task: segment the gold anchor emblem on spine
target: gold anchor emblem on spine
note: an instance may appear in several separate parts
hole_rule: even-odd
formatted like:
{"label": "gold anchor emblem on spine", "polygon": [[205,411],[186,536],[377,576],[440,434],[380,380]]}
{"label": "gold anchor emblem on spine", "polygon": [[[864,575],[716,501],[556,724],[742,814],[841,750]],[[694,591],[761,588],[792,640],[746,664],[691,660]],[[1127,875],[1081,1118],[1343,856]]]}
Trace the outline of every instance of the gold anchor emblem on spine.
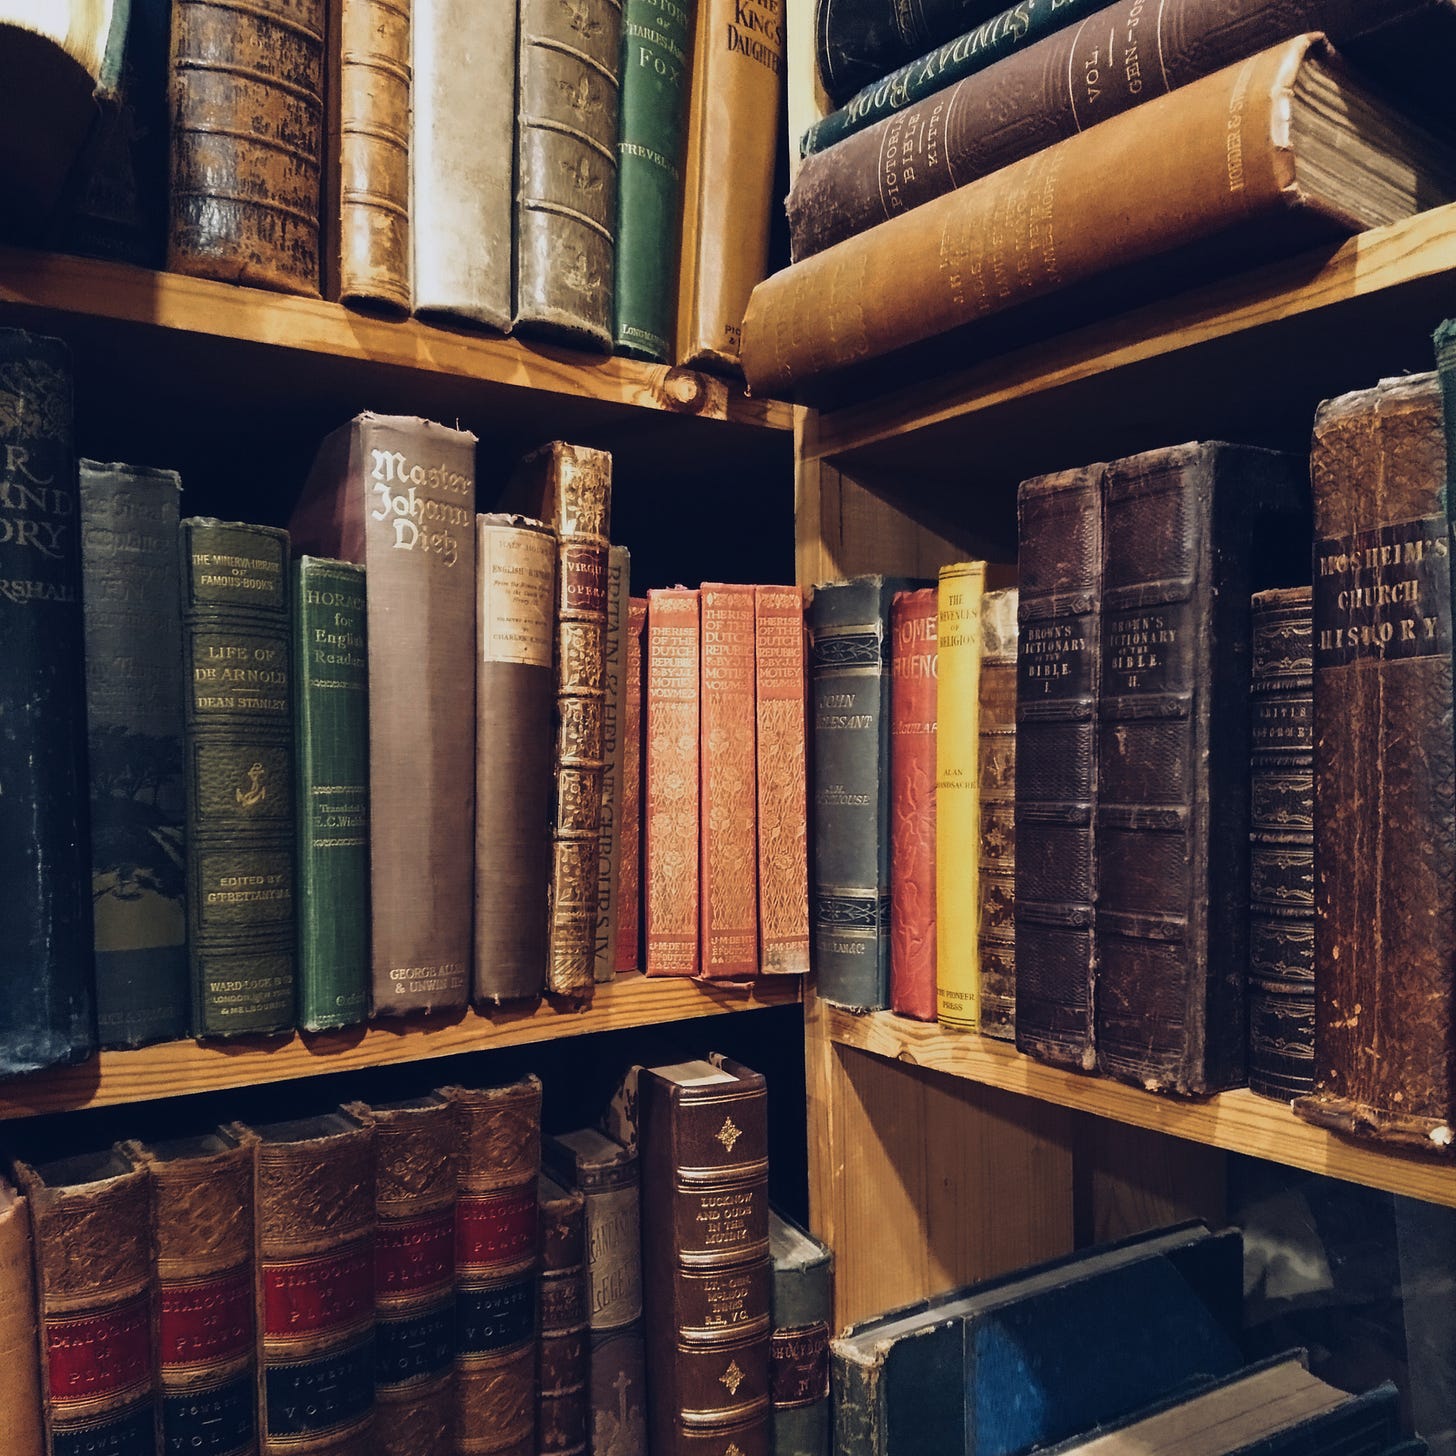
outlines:
{"label": "gold anchor emblem on spine", "polygon": [[266,776],[266,770],[260,762],[254,762],[247,772],[249,787],[246,791],[240,787],[235,789],[235,796],[237,803],[246,808],[251,808],[264,801],[267,795],[267,790],[263,782]]}

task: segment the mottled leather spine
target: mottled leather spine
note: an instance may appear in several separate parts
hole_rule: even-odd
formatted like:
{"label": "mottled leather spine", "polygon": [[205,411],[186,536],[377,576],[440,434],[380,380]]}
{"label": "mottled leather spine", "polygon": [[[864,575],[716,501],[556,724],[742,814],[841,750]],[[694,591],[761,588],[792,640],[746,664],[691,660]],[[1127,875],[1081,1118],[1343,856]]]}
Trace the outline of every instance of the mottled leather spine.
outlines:
{"label": "mottled leather spine", "polygon": [[984,1035],[1011,1042],[1015,1035],[1015,801],[1018,590],[1006,588],[985,593],[982,603],[983,652],[980,681],[978,792],[980,796],[979,837],[979,924],[980,1004],[979,1030]]}
{"label": "mottled leather spine", "polygon": [[772,1456],[830,1456],[830,1406],[829,1333],[833,1318],[833,1256],[830,1249],[777,1211],[770,1209],[769,1240],[772,1269],[771,1317],[772,1401]]}
{"label": "mottled leather spine", "polygon": [[45,1456],[35,1281],[30,1203],[0,1174],[0,1401],[6,1413],[6,1436],[12,1456]]}
{"label": "mottled leather spine", "polygon": [[553,1179],[541,1178],[539,1209],[540,1270],[538,1280],[540,1335],[537,1351],[537,1451],[540,1456],[583,1456],[588,1449],[590,1404],[589,1376],[588,1295],[585,1255],[585,1207],[582,1192],[562,1188]]}

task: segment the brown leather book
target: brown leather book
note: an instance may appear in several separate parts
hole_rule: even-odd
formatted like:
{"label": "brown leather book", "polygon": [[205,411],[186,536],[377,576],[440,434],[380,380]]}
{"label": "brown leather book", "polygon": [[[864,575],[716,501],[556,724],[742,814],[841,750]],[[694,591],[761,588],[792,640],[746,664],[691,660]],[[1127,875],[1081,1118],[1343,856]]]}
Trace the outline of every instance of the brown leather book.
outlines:
{"label": "brown leather book", "polygon": [[457,1143],[456,1272],[457,1341],[454,1406],[455,1452],[464,1456],[535,1456],[535,1388],[541,1083],[530,1074],[517,1082],[489,1089],[445,1088],[442,1093],[454,1107]]}
{"label": "brown leather book", "polygon": [[622,790],[629,620],[630,554],[624,546],[609,547],[603,689],[603,769],[598,851],[596,921],[594,931],[594,978],[598,983],[614,980],[616,972],[619,885],[622,851]]}
{"label": "brown leather book", "polygon": [[1397,1144],[1449,1150],[1456,1131],[1456,1000],[1453,996],[1456,842],[1453,836],[1453,669],[1448,464],[1441,390],[1435,375],[1388,380],[1323,404],[1315,419],[1311,467],[1314,502],[1314,831],[1319,870],[1315,884],[1315,1090],[1294,1104],[1299,1115],[1324,1126]]}
{"label": "brown leather book", "polygon": [[804,597],[799,587],[758,585],[755,589],[755,630],[758,772],[759,973],[807,975],[809,968],[808,840],[807,831],[807,671]]}
{"label": "brown leather book", "polygon": [[980,1033],[1002,1040],[1015,1040],[1015,800],[1018,589],[1005,588],[987,592],[982,601],[983,652],[979,685],[979,875]]}
{"label": "brown leather book", "polygon": [[160,1437],[154,1358],[155,1292],[151,1245],[152,1189],[149,1174],[118,1148],[35,1165],[16,1162],[14,1173],[31,1213],[46,1450],[54,1456],[73,1450],[109,1450],[128,1455],[156,1450]]}
{"label": "brown leather book", "polygon": [[642,887],[641,864],[642,837],[643,703],[643,656],[647,609],[646,598],[630,598],[626,647],[626,676],[622,718],[622,764],[615,970],[618,974],[642,969]]}
{"label": "brown leather book", "polygon": [[699,593],[701,621],[700,688],[700,973],[705,979],[752,980],[759,967],[757,843],[756,822],[757,796],[754,587],[704,582]]}
{"label": "brown leather book", "polygon": [[[475,644],[475,436],[418,418],[364,413],[325,438],[289,526],[298,552],[336,557],[366,567],[368,615],[372,1014],[379,1017],[465,1005],[469,992],[472,944],[475,703],[466,672]],[[401,772],[401,765],[427,761],[450,770],[426,775]]]}
{"label": "brown leather book", "polygon": [[699,965],[699,815],[700,637],[699,598],[696,590],[673,588],[648,591],[645,699],[644,919],[646,948],[645,969],[647,975],[696,975]]}
{"label": "brown leather book", "polygon": [[546,522],[558,533],[555,781],[546,986],[551,992],[578,1000],[590,997],[594,983],[598,856],[603,765],[603,727],[609,534],[611,495],[611,456],[606,452],[556,441],[523,458],[506,490],[501,509],[517,510]]}
{"label": "brown leather book", "polygon": [[582,1193],[543,1177],[539,1185],[540,1269],[538,1285],[540,1334],[537,1357],[537,1451],[540,1456],[582,1456],[589,1448],[589,1380],[588,1296],[585,1242],[585,1206]]}
{"label": "brown leather book", "polygon": [[170,220],[167,269],[313,296],[320,292],[319,218],[323,125],[323,67],[325,0],[259,0],[242,7],[211,0],[176,0],[172,18]]}
{"label": "brown leather book", "polygon": [[936,1020],[936,737],[938,589],[896,593],[891,602],[889,657],[890,683],[890,1008],[899,1014],[924,1021]]}
{"label": "brown leather book", "polygon": [[547,901],[551,861],[552,719],[555,698],[556,572],[558,547],[555,532],[543,523],[523,516],[477,515],[475,905],[472,998],[480,1006],[542,993],[547,955]]}
{"label": "brown leather book", "polygon": [[42,1403],[38,1357],[39,1345],[30,1210],[28,1201],[0,1174],[0,1409],[5,1410],[7,1449],[15,1456],[43,1456]]}

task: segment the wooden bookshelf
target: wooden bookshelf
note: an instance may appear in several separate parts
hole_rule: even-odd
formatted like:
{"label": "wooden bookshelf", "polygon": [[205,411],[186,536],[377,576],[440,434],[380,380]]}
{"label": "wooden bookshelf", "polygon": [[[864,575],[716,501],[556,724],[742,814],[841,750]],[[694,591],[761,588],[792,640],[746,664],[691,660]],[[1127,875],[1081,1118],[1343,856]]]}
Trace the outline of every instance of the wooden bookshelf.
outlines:
{"label": "wooden bookshelf", "polygon": [[81,1064],[23,1077],[0,1085],[0,1120],[156,1099],[384,1066],[473,1052],[798,1003],[800,992],[798,977],[763,978],[747,990],[715,987],[683,978],[651,979],[632,973],[598,987],[589,1008],[576,1010],[550,1000],[504,1007],[487,1015],[471,1011],[446,1016],[409,1018],[321,1034],[242,1038],[228,1042],[177,1041],[131,1051],[105,1051]]}

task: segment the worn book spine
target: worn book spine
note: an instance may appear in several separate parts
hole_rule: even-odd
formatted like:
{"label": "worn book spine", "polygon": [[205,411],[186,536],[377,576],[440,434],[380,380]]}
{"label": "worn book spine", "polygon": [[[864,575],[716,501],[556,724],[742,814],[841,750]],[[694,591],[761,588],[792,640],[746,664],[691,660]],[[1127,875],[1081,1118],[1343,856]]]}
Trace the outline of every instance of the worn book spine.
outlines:
{"label": "worn book spine", "polygon": [[539,1322],[536,1375],[536,1450],[543,1456],[583,1456],[589,1446],[589,1350],[584,1198],[580,1191],[566,1189],[544,1176],[540,1184],[539,1221],[540,1270],[538,1280]]}
{"label": "worn book spine", "polygon": [[754,587],[704,582],[700,590],[701,634],[700,669],[699,820],[700,974],[706,979],[751,980],[758,972],[758,882]]}
{"label": "worn book spine", "polygon": [[810,964],[807,807],[807,675],[804,595],[798,587],[760,585],[755,588],[755,631],[758,775],[759,968],[762,974],[808,974]]}
{"label": "worn book spine", "polygon": [[889,875],[890,897],[889,1006],[899,1014],[924,1021],[936,1020],[936,790],[938,655],[938,592],[933,587],[895,595],[890,608],[890,752]]}
{"label": "worn book spine", "polygon": [[150,1174],[153,1191],[152,1245],[158,1304],[156,1350],[163,1452],[206,1452],[210,1456],[253,1456],[258,1450],[256,1363],[257,1347],[254,1318],[254,1216],[255,1140],[214,1133],[159,1143],[125,1142],[122,1149]]}
{"label": "worn book spine", "polygon": [[556,633],[556,533],[542,522],[522,516],[477,515],[476,709],[475,921],[472,997],[478,1006],[540,994],[545,984],[552,775],[553,646]]}
{"label": "worn book spine", "polygon": [[1097,708],[1102,676],[1101,619],[1104,466],[1098,464],[1022,482],[1018,494],[1020,587],[1019,591],[1014,835],[1016,847],[1014,886],[1016,1045],[1040,1060],[1085,1071],[1094,1069],[1096,842],[1094,826],[1097,789]]}
{"label": "worn book spine", "polygon": [[155,1456],[159,1440],[154,1354],[155,1290],[151,1250],[152,1189],[149,1175],[118,1150],[34,1166],[16,1163],[15,1176],[31,1212],[45,1447],[50,1456],[95,1450],[114,1456]]}
{"label": "worn book spine", "polygon": [[822,0],[815,5],[814,38],[817,77],[826,94],[840,105],[862,87],[889,73],[897,64],[998,15],[1007,0],[929,0],[913,6],[891,6],[880,0]]}
{"label": "worn book spine", "polygon": [[0,571],[12,585],[0,601],[0,779],[0,873],[9,888],[10,974],[0,1010],[0,1077],[85,1057],[95,1043],[91,869],[87,847],[86,710],[79,490],[72,440],[71,354],[61,341],[6,328],[0,331]]}
{"label": "worn book spine", "polygon": [[455,1111],[457,1145],[456,1274],[457,1346],[453,1411],[456,1456],[535,1456],[535,1372],[537,1324],[538,1196],[541,1144],[541,1083],[532,1075],[517,1082],[491,1089],[445,1089]]}
{"label": "worn book spine", "polygon": [[43,1411],[38,1355],[39,1339],[30,1203],[0,1174],[0,1406],[6,1413],[6,1438],[11,1456],[44,1456]]}
{"label": "worn book spine", "polygon": [[673,312],[676,301],[676,255],[680,224],[686,105],[692,62],[693,0],[624,0],[622,43],[615,270],[613,301],[613,342],[617,353],[667,363],[672,350]]}
{"label": "worn book spine", "polygon": [[980,1006],[979,1031],[988,1036],[1012,1042],[1015,1032],[1015,799],[1018,589],[1004,588],[986,593],[981,604],[983,653],[979,692],[979,738],[978,787],[980,806],[978,839]]}
{"label": "worn book spine", "polygon": [[642,969],[642,857],[644,683],[643,662],[647,607],[646,598],[629,598],[622,722],[621,786],[619,824],[619,860],[615,973],[631,972]]}
{"label": "worn book spine", "polygon": [[1456,1005],[1452,977],[1456,840],[1453,836],[1453,645],[1450,555],[1449,422],[1443,430],[1443,401],[1451,407],[1451,327],[1445,324],[1437,337],[1442,373],[1397,379],[1327,402],[1316,415],[1310,468],[1314,499],[1314,830],[1318,861],[1315,885],[1315,1089],[1294,1104],[1299,1115],[1339,1130],[1401,1145],[1449,1149],[1456,1131],[1452,1101],[1456,1078]]}
{"label": "worn book spine", "polygon": [[296,706],[298,905],[298,1023],[304,1030],[315,1031],[355,1024],[366,1016],[369,975],[368,915],[369,857],[368,786],[368,697],[365,576],[361,566],[304,555],[297,560],[294,591],[294,655]]}
{"label": "worn book spine", "polygon": [[597,898],[594,940],[594,978],[598,983],[615,979],[616,972],[620,882],[623,857],[623,793],[628,637],[629,632],[630,554],[624,546],[609,547],[603,685],[603,766],[597,871]]}
{"label": "worn book spine", "polygon": [[698,591],[678,588],[648,591],[645,694],[644,895],[645,972],[649,975],[695,975],[699,967],[700,667],[700,620]]}
{"label": "worn book spine", "polygon": [[770,1250],[772,1261],[771,1315],[772,1403],[772,1456],[830,1456],[830,1404],[829,1331],[833,1318],[833,1257],[828,1248],[771,1209],[770,1214]]}
{"label": "worn book spine", "polygon": [[184,872],[183,684],[177,539],[180,483],[174,472],[80,461],[81,548],[83,583],[97,1025],[102,1046],[131,1047],[186,1035],[188,1027],[188,974]]}
{"label": "worn book spine", "polygon": [[258,0],[244,8],[208,0],[174,0],[170,81],[171,145],[171,198],[167,267],[173,271],[315,296],[320,290],[319,216],[323,131],[323,67],[325,0]]}
{"label": "worn book spine", "polygon": [[1312,588],[1302,587],[1257,592],[1252,599],[1249,970],[1247,1071],[1251,1090],[1285,1101],[1313,1090],[1315,1038],[1314,923],[1315,884]]}
{"label": "worn book spine", "polygon": [[294,692],[290,660],[290,542],[286,530],[192,517],[181,524],[183,666],[187,684],[185,703],[188,919],[192,1034],[224,1036],[284,1030],[294,1026],[297,941],[295,910]]}
{"label": "worn book spine", "polygon": [[[471,676],[461,680],[475,641],[475,436],[418,418],[364,414],[329,435],[319,453],[289,527],[297,550],[357,563],[366,569],[367,607],[371,1008],[376,1017],[463,1006],[469,995],[472,942],[475,710]],[[404,774],[399,766],[427,760],[437,767],[430,775]],[[455,673],[438,670],[441,661],[460,665]]]}
{"label": "worn book spine", "polygon": [[513,0],[414,0],[411,19],[412,55],[410,158],[414,306],[417,312],[442,315],[504,331],[510,329],[512,314],[514,128],[516,112],[517,7]]}
{"label": "worn book spine", "polygon": [[783,89],[785,0],[697,0],[696,32],[689,96],[677,320],[676,363],[727,372],[738,372],[742,321],[752,289],[766,275]]}
{"label": "worn book spine", "polygon": [[519,9],[519,66],[516,128],[515,323],[519,329],[605,350],[611,349],[622,14],[621,0],[580,0],[569,6],[554,0],[522,0]]}

